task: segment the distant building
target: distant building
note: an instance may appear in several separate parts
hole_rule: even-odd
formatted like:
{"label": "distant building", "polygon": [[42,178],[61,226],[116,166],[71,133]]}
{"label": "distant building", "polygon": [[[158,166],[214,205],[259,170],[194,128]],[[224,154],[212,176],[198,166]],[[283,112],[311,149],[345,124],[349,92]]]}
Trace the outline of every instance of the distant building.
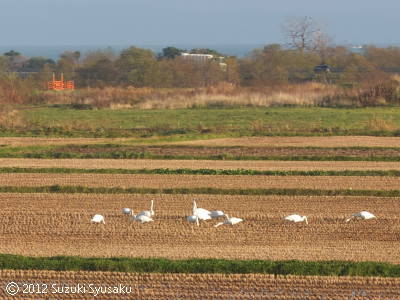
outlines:
{"label": "distant building", "polygon": [[188,59],[199,62],[204,62],[209,60],[213,60],[219,62],[220,67],[224,70],[226,70],[227,66],[225,62],[224,64],[224,56],[214,57],[214,55],[208,54],[199,54],[189,53],[183,52],[182,54],[181,52],[181,57],[185,59]]}
{"label": "distant building", "polygon": [[214,56],[210,54],[195,54],[183,52],[181,55],[183,58],[192,60],[197,61],[206,61],[210,59],[213,59]]}

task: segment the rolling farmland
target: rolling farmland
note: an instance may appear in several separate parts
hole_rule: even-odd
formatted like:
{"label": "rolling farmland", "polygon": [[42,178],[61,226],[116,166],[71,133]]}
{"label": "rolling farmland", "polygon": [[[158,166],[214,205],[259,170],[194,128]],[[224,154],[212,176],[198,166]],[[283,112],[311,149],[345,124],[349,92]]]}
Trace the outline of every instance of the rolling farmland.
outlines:
{"label": "rolling farmland", "polygon": [[[204,160],[63,159],[0,158],[0,168],[60,168],[52,172],[44,171],[40,173],[3,171],[0,175],[0,187],[17,187],[22,191],[0,193],[0,252],[30,256],[49,256],[66,255],[86,257],[161,257],[173,259],[205,258],[324,261],[329,260],[386,262],[400,264],[400,218],[399,197],[357,196],[312,196],[312,190],[363,191],[398,191],[400,187],[399,175],[383,176],[355,176],[245,175],[125,174],[111,174],[85,173],[84,169],[120,169],[126,170],[157,169],[190,169],[281,171],[379,171],[400,170],[400,163],[380,161],[350,161]],[[5,282],[10,278],[52,280],[67,282],[105,282],[111,284],[122,281],[135,286],[135,293],[143,299],[180,297],[191,298],[196,293],[202,293],[207,298],[232,299],[230,292],[233,285],[243,298],[300,299],[319,299],[323,296],[362,297],[396,299],[400,293],[398,279],[388,278],[274,276],[258,274],[237,275],[205,274],[139,274],[133,273],[71,272],[2,270],[0,274],[0,281]],[[186,221],[186,216],[192,214],[192,200],[197,199],[198,206],[211,210],[222,210],[232,216],[242,218],[243,222],[233,226],[212,227],[223,219],[201,222],[199,227]],[[355,144],[361,147],[388,147],[383,149],[376,148],[343,150],[356,157],[380,155],[386,151],[396,158],[397,138],[368,139],[357,137]],[[120,193],[108,194],[100,190],[88,193],[26,192],[23,188],[51,186],[55,185],[73,187],[158,189],[153,193]],[[153,222],[146,224],[130,221],[130,217],[121,214],[122,207],[132,208],[135,213],[149,208],[150,200],[154,200],[156,214]],[[262,189],[285,189],[304,190],[303,196],[270,194],[245,195],[223,194],[227,189],[241,191]],[[315,146],[348,147],[351,140],[335,137],[331,139],[315,138],[302,138],[301,147]],[[220,194],[184,194],[178,190],[171,194],[162,193],[163,189],[189,189],[193,188],[216,189]],[[344,222],[351,214],[367,209],[378,217],[372,220]],[[280,147],[285,143],[299,143],[295,138],[265,138],[271,145],[260,149]],[[292,213],[307,215],[309,223],[284,223],[283,218]],[[102,214],[107,224],[90,224],[93,214]],[[198,151],[213,153],[216,149],[209,145],[202,144]],[[79,174],[66,172],[62,168],[83,169]],[[257,149],[253,138],[241,142]],[[227,147],[238,141],[226,140]],[[304,151],[319,152],[315,147]],[[177,147],[173,151],[189,149]],[[198,282],[198,287],[193,287],[193,282]],[[161,146],[155,151],[164,151]],[[369,155],[358,155],[364,151]]]}

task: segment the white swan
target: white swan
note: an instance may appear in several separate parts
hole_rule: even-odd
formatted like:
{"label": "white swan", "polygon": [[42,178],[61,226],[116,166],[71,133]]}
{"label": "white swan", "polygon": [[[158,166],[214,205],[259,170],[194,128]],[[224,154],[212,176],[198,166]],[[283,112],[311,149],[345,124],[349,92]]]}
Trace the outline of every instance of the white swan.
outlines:
{"label": "white swan", "polygon": [[347,218],[345,222],[349,222],[351,219],[356,218],[366,220],[376,218],[376,216],[371,213],[367,211],[361,211],[361,212],[353,214],[348,218]]}
{"label": "white swan", "polygon": [[188,223],[189,222],[198,224],[196,225],[199,226],[199,218],[197,216],[193,215],[189,216],[187,218]]}
{"label": "white swan", "polygon": [[137,221],[142,223],[153,222],[154,220],[150,217],[146,215],[142,215],[138,214],[139,215],[133,215],[132,220],[133,221]]}
{"label": "white swan", "polygon": [[215,211],[211,211],[210,214],[211,218],[217,218],[225,216],[225,213],[223,211],[217,210],[213,210]]}
{"label": "white swan", "polygon": [[291,215],[290,215],[286,217],[285,216],[285,220],[293,222],[301,222],[305,221],[306,223],[307,224],[308,224],[308,220],[306,216],[302,216],[295,214]]}
{"label": "white swan", "polygon": [[130,208],[123,208],[122,211],[123,214],[128,215],[132,215],[133,212],[132,211]]}
{"label": "white swan", "polygon": [[213,226],[216,227],[227,224],[228,225],[234,225],[239,223],[243,221],[243,219],[234,217],[230,217],[226,214],[225,213],[226,220],[223,222],[217,223],[217,224]]}
{"label": "white swan", "polygon": [[187,217],[187,221],[190,222],[194,223],[195,222],[199,227],[199,220],[204,220],[202,221],[209,220],[212,218],[210,214],[211,214],[211,212],[207,210],[202,208],[198,208],[197,205],[196,201],[193,201],[192,214],[192,215]]}
{"label": "white swan", "polygon": [[95,214],[91,220],[92,221],[90,222],[99,223],[105,224],[105,221],[103,216],[99,214],[96,214],[96,216]]}
{"label": "white swan", "polygon": [[208,210],[202,208],[198,208],[197,205],[196,201],[194,199],[193,204],[193,215],[205,216],[208,215],[210,216],[211,212]]}
{"label": "white swan", "polygon": [[155,201],[151,200],[151,205],[150,210],[141,211],[141,212],[137,214],[139,215],[144,215],[148,217],[151,217],[155,215],[154,208],[153,210],[154,206],[154,202]]}

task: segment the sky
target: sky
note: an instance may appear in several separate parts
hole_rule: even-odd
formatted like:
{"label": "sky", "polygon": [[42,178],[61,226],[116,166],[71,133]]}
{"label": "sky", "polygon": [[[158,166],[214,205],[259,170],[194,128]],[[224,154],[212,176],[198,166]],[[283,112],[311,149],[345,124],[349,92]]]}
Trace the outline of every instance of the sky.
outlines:
{"label": "sky", "polygon": [[400,0],[284,0],[204,0],[200,1],[186,0],[0,0],[0,46],[9,46],[28,45],[32,46],[63,45],[136,45],[226,44],[258,44],[281,43],[285,41],[281,26],[287,17],[309,16],[322,23],[335,43],[370,44],[400,44],[399,24]]}

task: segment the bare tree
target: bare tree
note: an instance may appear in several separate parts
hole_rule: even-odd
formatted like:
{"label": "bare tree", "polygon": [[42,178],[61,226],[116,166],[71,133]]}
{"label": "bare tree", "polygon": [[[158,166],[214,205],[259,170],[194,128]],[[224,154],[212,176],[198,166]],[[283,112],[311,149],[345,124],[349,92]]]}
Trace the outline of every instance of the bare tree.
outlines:
{"label": "bare tree", "polygon": [[283,32],[288,40],[288,46],[292,48],[297,49],[303,52],[306,51],[312,51],[319,52],[324,50],[327,46],[330,41],[329,37],[324,30],[322,25],[314,20],[313,18],[307,16],[305,17],[292,17],[288,18],[282,26]]}

